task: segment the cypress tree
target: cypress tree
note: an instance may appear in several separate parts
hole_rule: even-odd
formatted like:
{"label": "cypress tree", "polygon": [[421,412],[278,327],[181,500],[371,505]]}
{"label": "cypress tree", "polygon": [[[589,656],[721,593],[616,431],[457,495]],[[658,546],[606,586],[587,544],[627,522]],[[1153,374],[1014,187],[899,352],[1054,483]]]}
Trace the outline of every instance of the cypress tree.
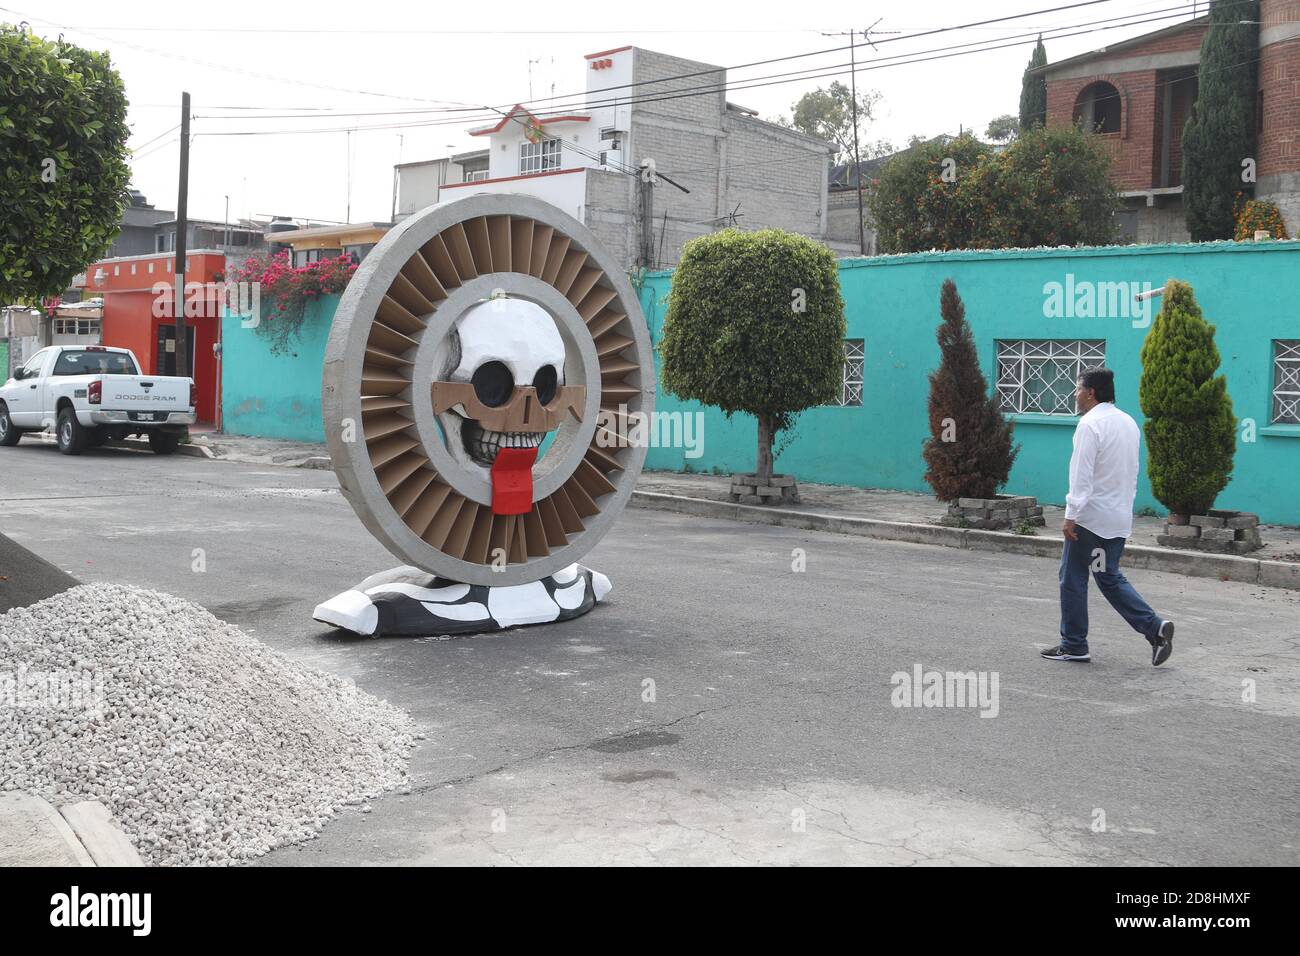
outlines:
{"label": "cypress tree", "polygon": [[940,300],[941,322],[936,332],[941,354],[940,367],[929,375],[930,389],[928,407],[930,435],[922,447],[927,469],[924,477],[940,501],[953,502],[962,497],[990,498],[1007,479],[1020,446],[1013,446],[1013,423],[1002,415],[996,398],[990,397],[985,379],[979,366],[975,345],[955,283],[950,278],[942,284]]}
{"label": "cypress tree", "polygon": [[1235,194],[1250,185],[1242,180],[1243,160],[1254,157],[1259,33],[1259,5],[1257,0],[1213,0],[1210,9],[1210,24],[1201,47],[1198,83],[1198,98],[1192,117],[1185,126],[1182,141],[1185,222],[1194,242],[1233,238],[1234,232],[1233,208]]}
{"label": "cypress tree", "polygon": [[1175,515],[1206,514],[1231,477],[1235,448],[1236,422],[1224,375],[1215,375],[1221,361],[1214,339],[1215,327],[1205,321],[1189,284],[1171,279],[1165,287],[1161,307],[1141,350],[1140,406],[1146,419],[1144,429],[1148,446],[1148,472],[1154,495]]}
{"label": "cypress tree", "polygon": [[1044,125],[1046,120],[1046,81],[1042,74],[1034,75],[1029,71],[1047,65],[1047,55],[1040,35],[1022,79],[1022,87],[1019,108],[1019,124],[1021,133],[1026,132],[1034,126]]}

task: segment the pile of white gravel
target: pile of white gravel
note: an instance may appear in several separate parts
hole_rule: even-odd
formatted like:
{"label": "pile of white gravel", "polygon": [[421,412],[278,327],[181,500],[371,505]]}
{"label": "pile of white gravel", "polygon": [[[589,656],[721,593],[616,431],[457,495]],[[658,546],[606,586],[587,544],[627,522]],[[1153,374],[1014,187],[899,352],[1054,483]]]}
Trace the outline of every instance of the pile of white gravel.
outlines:
{"label": "pile of white gravel", "polygon": [[226,864],[261,856],[276,847],[312,839],[336,811],[396,788],[409,792],[407,764],[413,741],[422,737],[408,714],[358,689],[349,681],[296,663],[190,602],[153,591],[95,583],[76,587],[49,599],[0,615],[0,790],[32,791],[57,804],[97,798],[112,811],[149,865]]}

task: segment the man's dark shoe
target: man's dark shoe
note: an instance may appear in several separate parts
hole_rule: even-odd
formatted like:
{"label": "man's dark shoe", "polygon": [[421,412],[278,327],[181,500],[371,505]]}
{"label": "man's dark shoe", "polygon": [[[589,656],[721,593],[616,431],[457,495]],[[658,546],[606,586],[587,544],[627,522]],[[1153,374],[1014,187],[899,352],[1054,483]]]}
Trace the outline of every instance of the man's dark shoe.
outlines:
{"label": "man's dark shoe", "polygon": [[1086,662],[1090,662],[1090,654],[1086,651],[1079,653],[1068,652],[1062,645],[1058,645],[1042,651],[1040,656],[1048,660],[1063,661]]}
{"label": "man's dark shoe", "polygon": [[1149,640],[1153,647],[1152,660],[1153,666],[1159,666],[1169,659],[1172,653],[1172,644],[1174,633],[1174,622],[1166,620],[1162,622],[1156,637]]}

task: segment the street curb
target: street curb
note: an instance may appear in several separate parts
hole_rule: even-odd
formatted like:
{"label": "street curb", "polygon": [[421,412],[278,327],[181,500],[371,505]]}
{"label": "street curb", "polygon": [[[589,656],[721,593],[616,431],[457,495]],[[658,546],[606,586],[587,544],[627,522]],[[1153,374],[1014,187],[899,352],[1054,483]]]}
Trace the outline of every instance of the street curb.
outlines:
{"label": "street curb", "polygon": [[[138,451],[152,451],[147,439],[128,438],[126,439],[105,441],[102,447],[114,448]],[[183,443],[176,447],[174,454],[210,459],[217,458],[206,446]],[[41,432],[30,435],[48,445],[57,445],[57,440],[52,434]]]}
{"label": "street curb", "polygon": [[[173,454],[209,459],[216,458],[209,449],[204,446],[190,443],[181,443],[176,448]],[[152,451],[147,439],[129,438],[118,441],[111,441],[105,442],[105,446],[138,450]]]}
{"label": "street curb", "polygon": [[[761,524],[852,535],[879,539],[957,548],[1059,558],[1062,544],[1059,538],[1042,538],[994,531],[803,512],[760,506],[746,505],[634,489],[630,506]],[[1300,590],[1300,564],[1134,545],[1125,548],[1123,562],[1128,567],[1255,584],[1271,587]]]}

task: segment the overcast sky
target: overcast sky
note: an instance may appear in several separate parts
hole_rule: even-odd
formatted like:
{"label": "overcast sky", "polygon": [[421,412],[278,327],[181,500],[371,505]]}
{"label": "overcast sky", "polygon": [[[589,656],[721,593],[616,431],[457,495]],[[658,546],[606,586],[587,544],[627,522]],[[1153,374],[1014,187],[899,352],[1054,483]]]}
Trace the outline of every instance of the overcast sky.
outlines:
{"label": "overcast sky", "polygon": [[[419,3],[403,0],[293,4],[231,0],[215,5],[140,2],[107,4],[83,0],[0,0],[0,20],[28,20],[35,32],[110,51],[130,98],[134,183],[158,208],[176,208],[180,92],[192,93],[193,113],[189,210],[192,217],[222,220],[228,195],[231,218],[276,214],[343,221],[358,221],[390,219],[394,163],[433,158],[480,145],[465,134],[464,113],[424,112],[580,94],[586,85],[582,55],[630,44],[727,67],[844,46],[847,39],[822,34],[874,26],[877,50],[859,50],[858,87],[883,94],[872,138],[904,145],[911,134],[955,133],[963,126],[982,134],[991,117],[1017,112],[1021,75],[1034,41],[1018,36],[1042,30],[1051,62],[1185,20],[1196,5],[1182,0],[1114,0],[1046,13],[1077,0],[930,0],[909,4],[858,3],[854,20],[842,3],[808,0],[795,4],[759,0],[729,5],[667,0],[644,6],[552,3]],[[803,92],[848,76],[846,50],[729,72],[729,99],[769,117],[785,112]],[[886,66],[886,57],[941,52],[969,43],[1017,45],[927,62]],[[745,80],[812,68],[830,75],[744,89]],[[905,35],[1023,13],[1030,15],[998,24],[909,39]],[[1096,20],[1161,18],[1111,29]],[[346,126],[425,125],[344,132]],[[1052,33],[1092,32],[1053,40]]]}

